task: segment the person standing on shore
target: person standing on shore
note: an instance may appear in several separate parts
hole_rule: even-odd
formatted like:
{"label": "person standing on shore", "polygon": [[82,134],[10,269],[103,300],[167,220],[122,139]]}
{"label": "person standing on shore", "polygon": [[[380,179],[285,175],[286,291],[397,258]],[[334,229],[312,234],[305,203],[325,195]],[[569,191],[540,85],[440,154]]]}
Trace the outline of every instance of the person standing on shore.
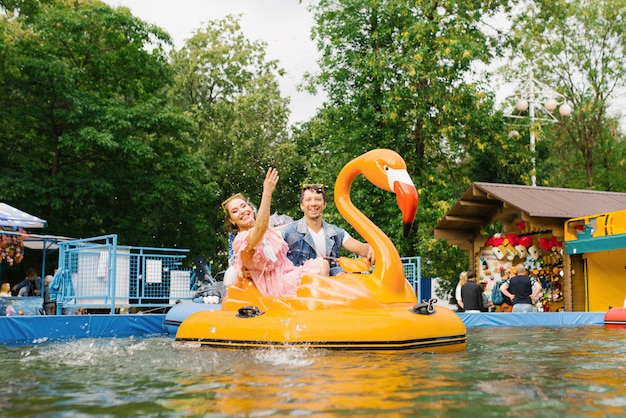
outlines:
{"label": "person standing on shore", "polygon": [[465,312],[488,312],[489,307],[485,303],[483,297],[483,290],[480,285],[476,281],[476,275],[475,271],[471,270],[467,272],[467,282],[461,288],[461,297]]}
{"label": "person standing on shore", "polygon": [[464,305],[462,300],[461,291],[462,286],[467,282],[467,273],[468,272],[464,271],[459,274],[459,280],[457,285],[455,289],[455,298],[457,302],[458,307],[457,312],[464,312]]}
{"label": "person standing on shore", "polygon": [[503,283],[500,288],[502,294],[510,299],[513,304],[512,312],[535,312],[536,310],[533,301],[537,299],[542,291],[541,285],[536,278],[528,276],[526,271],[524,265],[520,263],[516,267],[516,275]]}
{"label": "person standing on shore", "polygon": [[[499,308],[499,312],[512,312],[513,303],[509,297],[503,293],[502,294],[503,301]],[[496,285],[501,286],[505,282],[509,280],[511,276],[510,269],[505,269],[501,275],[501,281]]]}

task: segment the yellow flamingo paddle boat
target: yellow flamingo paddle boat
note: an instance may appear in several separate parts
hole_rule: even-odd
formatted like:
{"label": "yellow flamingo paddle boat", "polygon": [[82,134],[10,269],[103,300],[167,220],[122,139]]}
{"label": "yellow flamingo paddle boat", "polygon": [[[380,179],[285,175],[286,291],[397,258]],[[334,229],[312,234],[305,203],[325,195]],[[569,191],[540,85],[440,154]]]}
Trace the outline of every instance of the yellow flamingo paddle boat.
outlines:
{"label": "yellow flamingo paddle boat", "polygon": [[221,348],[278,348],[301,347],[339,350],[452,352],[464,349],[466,344],[466,328],[459,316],[449,309],[435,306],[436,300],[418,303],[414,290],[405,278],[403,266],[397,250],[388,237],[350,201],[350,188],[355,178],[361,174],[377,187],[395,193],[403,216],[404,236],[408,236],[417,210],[418,198],[416,189],[407,172],[404,160],[394,150],[378,149],[366,153],[349,162],[337,176],[334,193],[336,206],[341,214],[374,249],[376,258],[373,270],[366,259],[340,258],[340,264],[347,273],[337,276],[304,275],[295,297],[263,297],[251,280],[240,275],[228,289],[220,310],[195,312],[183,320],[175,335],[177,341]]}

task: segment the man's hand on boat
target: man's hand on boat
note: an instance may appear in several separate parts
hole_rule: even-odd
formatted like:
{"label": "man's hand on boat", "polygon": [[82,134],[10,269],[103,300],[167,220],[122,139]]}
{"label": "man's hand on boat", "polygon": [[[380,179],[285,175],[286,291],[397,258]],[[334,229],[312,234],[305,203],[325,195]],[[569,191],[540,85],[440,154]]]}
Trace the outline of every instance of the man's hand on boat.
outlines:
{"label": "man's hand on boat", "polygon": [[354,258],[346,257],[332,258],[334,257],[323,257],[328,260],[338,262],[342,269],[347,273],[369,273],[371,269],[371,263],[369,258],[365,257]]}

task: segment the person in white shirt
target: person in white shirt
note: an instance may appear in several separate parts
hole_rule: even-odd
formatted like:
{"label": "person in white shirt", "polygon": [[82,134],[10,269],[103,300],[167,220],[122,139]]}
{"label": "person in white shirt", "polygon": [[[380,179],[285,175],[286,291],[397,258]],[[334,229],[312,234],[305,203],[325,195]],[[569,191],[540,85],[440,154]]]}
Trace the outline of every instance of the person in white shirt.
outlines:
{"label": "person in white shirt", "polygon": [[326,194],[324,186],[320,184],[306,184],[301,187],[300,206],[304,217],[284,227],[280,231],[289,248],[287,256],[296,266],[302,265],[308,259],[320,257],[326,258],[330,264],[330,276],[344,273],[337,262],[342,248],[363,257],[367,257],[372,265],[375,261],[374,249],[368,244],[361,242],[350,236],[348,232],[337,226],[323,221],[323,212],[326,207]]}

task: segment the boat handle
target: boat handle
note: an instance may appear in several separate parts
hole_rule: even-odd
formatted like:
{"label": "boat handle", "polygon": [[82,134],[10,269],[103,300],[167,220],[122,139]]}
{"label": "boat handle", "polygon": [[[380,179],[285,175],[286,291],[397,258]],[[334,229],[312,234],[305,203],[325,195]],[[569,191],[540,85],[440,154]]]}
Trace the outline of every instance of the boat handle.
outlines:
{"label": "boat handle", "polygon": [[429,315],[434,313],[436,312],[434,304],[438,302],[439,301],[435,298],[431,298],[428,302],[425,301],[414,306],[411,310],[411,312],[424,315]]}
{"label": "boat handle", "polygon": [[238,314],[236,316],[240,318],[250,318],[258,316],[265,314],[258,307],[254,306],[246,306],[244,307],[243,307],[238,310]]}

